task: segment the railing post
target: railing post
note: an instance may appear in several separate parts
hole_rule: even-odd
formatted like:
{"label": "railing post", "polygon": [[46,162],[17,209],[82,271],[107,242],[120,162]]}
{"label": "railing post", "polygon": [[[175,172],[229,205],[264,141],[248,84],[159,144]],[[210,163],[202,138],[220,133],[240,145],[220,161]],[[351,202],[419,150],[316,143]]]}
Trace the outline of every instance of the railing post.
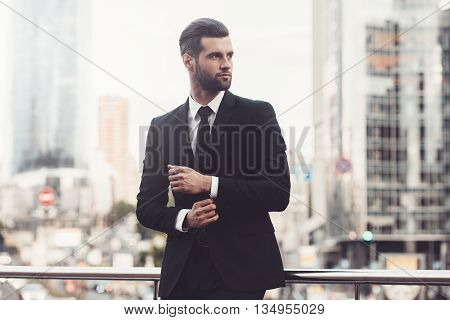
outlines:
{"label": "railing post", "polygon": [[356,283],[358,284],[355,284],[355,300],[360,300],[360,284]]}
{"label": "railing post", "polygon": [[153,298],[154,300],[158,300],[159,283],[159,281],[158,280],[154,280],[154,291]]}

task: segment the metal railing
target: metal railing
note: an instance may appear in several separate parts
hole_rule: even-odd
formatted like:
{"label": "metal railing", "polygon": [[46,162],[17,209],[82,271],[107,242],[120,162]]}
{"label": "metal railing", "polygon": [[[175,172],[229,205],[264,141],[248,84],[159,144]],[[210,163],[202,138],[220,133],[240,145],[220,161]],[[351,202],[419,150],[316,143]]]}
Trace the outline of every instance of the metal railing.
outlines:
{"label": "metal railing", "polygon": [[[286,283],[309,284],[349,284],[354,285],[355,291],[355,299],[360,300],[360,286],[364,284],[395,285],[445,286],[450,286],[450,270],[400,270],[396,271],[390,270],[354,270],[322,269],[289,269],[285,271]],[[154,282],[153,298],[157,299],[159,281],[160,279],[160,268],[145,268],[141,267],[127,268],[97,267],[42,267],[20,266],[0,266],[0,278],[45,279],[99,280],[132,281],[150,281]]]}

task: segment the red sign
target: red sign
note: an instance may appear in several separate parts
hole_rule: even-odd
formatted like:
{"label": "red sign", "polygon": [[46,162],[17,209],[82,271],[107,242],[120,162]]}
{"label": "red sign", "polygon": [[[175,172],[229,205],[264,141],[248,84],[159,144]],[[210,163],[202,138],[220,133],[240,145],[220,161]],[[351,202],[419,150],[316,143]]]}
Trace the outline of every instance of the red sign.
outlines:
{"label": "red sign", "polygon": [[351,164],[349,160],[342,158],[336,162],[336,169],[340,174],[344,174],[351,170]]}
{"label": "red sign", "polygon": [[54,190],[52,188],[48,187],[45,187],[38,193],[37,198],[37,199],[40,205],[47,207],[52,205],[56,199],[56,194]]}

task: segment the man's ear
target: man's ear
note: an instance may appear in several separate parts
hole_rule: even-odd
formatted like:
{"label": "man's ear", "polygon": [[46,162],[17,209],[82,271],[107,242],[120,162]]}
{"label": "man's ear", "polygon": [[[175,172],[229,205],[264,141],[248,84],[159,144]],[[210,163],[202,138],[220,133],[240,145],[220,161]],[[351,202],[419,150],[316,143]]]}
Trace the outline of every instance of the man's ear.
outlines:
{"label": "man's ear", "polygon": [[193,70],[194,59],[189,54],[185,53],[182,55],[183,63],[188,70],[191,71]]}

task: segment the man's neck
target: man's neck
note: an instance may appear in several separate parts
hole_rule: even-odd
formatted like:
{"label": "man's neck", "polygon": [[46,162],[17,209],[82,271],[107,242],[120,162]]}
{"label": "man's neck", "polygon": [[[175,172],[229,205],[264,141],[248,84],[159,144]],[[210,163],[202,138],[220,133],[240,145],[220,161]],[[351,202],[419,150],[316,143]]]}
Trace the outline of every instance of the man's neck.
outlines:
{"label": "man's neck", "polygon": [[196,89],[191,87],[191,91],[190,94],[193,99],[197,102],[202,105],[206,105],[212,101],[219,93],[221,91],[212,92],[214,91],[208,91],[201,89]]}

